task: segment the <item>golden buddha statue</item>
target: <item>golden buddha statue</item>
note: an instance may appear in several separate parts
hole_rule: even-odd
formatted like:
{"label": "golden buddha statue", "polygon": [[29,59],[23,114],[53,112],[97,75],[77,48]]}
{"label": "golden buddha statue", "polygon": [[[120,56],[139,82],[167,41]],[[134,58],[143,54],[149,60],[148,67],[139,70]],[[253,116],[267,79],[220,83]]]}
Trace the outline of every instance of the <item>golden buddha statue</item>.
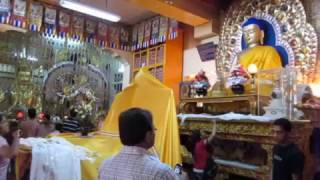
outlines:
{"label": "golden buddha statue", "polygon": [[[267,46],[263,45],[264,31],[256,24],[250,24],[243,27],[244,38],[248,48],[240,54],[239,58],[239,62],[247,71],[249,66],[253,64],[257,66],[258,71],[265,70],[277,69],[282,68],[281,58],[279,54],[276,49],[271,46]],[[272,85],[260,85],[260,95],[265,96],[269,96],[272,91]],[[258,78],[265,79],[269,79],[271,78],[258,76]],[[248,89],[248,87],[245,88]]]}
{"label": "golden buddha statue", "polygon": [[250,64],[254,64],[257,66],[258,70],[262,70],[273,69],[282,68],[281,58],[276,49],[270,46],[264,46],[263,43],[264,33],[263,31],[258,25],[254,24],[249,24],[243,28],[243,32],[245,41],[247,43],[248,49],[241,53],[239,59],[240,64],[241,64],[247,69]]}

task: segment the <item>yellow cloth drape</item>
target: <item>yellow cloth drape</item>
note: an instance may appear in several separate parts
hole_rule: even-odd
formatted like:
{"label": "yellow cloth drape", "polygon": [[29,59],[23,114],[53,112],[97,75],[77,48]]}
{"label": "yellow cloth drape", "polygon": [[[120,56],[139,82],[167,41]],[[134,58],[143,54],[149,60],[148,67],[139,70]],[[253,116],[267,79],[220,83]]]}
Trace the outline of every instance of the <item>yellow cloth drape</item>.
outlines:
{"label": "yellow cloth drape", "polygon": [[139,107],[150,110],[152,112],[154,123],[157,129],[156,136],[155,147],[161,161],[170,165],[173,166],[177,163],[181,163],[180,148],[180,144],[176,112],[173,91],[164,85],[155,78],[145,69],[141,69],[130,86],[116,96],[106,119],[105,124],[102,130],[109,133],[118,134],[118,117],[121,112],[132,107]]}
{"label": "yellow cloth drape", "polygon": [[96,160],[93,164],[88,161],[82,161],[82,175],[84,180],[92,180],[97,179],[98,171],[102,161],[107,158],[118,153],[122,146],[122,145],[118,136],[118,117],[121,112],[132,107],[139,107],[150,110],[152,112],[154,123],[157,129],[156,134],[155,149],[161,161],[170,165],[173,166],[177,163],[181,163],[180,144],[174,97],[171,89],[165,86],[156,79],[146,70],[141,70],[136,76],[132,84],[116,96],[110,109],[104,125],[100,132],[104,134],[96,135],[92,137],[85,138],[77,136],[73,134],[62,134],[61,137],[63,137],[75,145],[80,145],[98,153],[98,156]]}
{"label": "yellow cloth drape", "polygon": [[[282,68],[281,58],[277,51],[273,47],[269,46],[256,46],[251,48],[250,48],[242,53],[240,56],[239,61],[242,66],[247,70],[249,65],[251,64],[255,64],[260,72],[262,70],[266,70],[277,69]],[[273,87],[272,85],[262,84],[260,84],[260,95],[264,96],[268,96],[271,94]],[[257,79],[270,79],[271,81],[271,78],[267,76],[258,76]],[[245,88],[249,90],[252,88],[249,86]]]}
{"label": "yellow cloth drape", "polygon": [[[95,161],[91,162],[87,160],[85,161],[81,161],[81,165],[82,179],[85,180],[96,180],[98,175],[98,171],[101,164],[103,160],[118,153],[122,146],[122,145],[118,136],[107,135],[102,133],[97,132],[94,136],[84,137],[79,136],[79,134],[71,133],[63,133],[58,136],[61,137],[76,145],[79,145],[87,148],[92,151],[96,152]],[[31,154],[31,149],[26,151],[24,147],[20,147],[19,153],[16,159],[16,179],[18,180],[22,178],[27,168],[30,168]]]}
{"label": "yellow cloth drape", "polygon": [[79,145],[88,148],[88,149],[97,153],[97,155],[94,162],[91,162],[87,160],[81,162],[82,179],[85,180],[96,180],[98,175],[99,168],[103,160],[107,158],[117,154],[121,148],[122,146],[119,137],[115,137],[106,135],[95,135],[92,137],[81,137],[77,135],[73,134],[61,134],[60,137],[62,137],[66,139],[70,142],[76,145]]}

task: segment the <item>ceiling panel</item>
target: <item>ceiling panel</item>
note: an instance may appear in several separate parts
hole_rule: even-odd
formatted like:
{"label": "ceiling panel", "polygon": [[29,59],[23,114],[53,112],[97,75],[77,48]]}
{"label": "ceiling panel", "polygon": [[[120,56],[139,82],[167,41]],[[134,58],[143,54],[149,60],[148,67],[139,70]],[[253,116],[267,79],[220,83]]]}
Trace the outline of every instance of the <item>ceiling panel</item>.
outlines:
{"label": "ceiling panel", "polygon": [[131,25],[148,18],[155,16],[156,14],[150,11],[146,10],[141,7],[140,7],[128,2],[127,0],[80,0],[80,2],[87,4],[94,7],[114,13],[121,16],[121,21],[119,22],[126,24]]}

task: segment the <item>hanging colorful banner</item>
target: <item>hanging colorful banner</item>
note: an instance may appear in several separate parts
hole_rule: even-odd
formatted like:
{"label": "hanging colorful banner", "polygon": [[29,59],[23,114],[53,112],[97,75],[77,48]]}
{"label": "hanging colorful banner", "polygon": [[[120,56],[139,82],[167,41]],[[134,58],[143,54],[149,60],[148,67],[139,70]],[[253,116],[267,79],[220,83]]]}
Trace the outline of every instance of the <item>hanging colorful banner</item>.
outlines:
{"label": "hanging colorful banner", "polygon": [[59,33],[58,33],[60,38],[61,37],[63,38],[68,37],[68,36],[70,32],[70,20],[71,16],[69,14],[62,11],[60,11],[59,14],[59,28],[58,26]]}
{"label": "hanging colorful banner", "polygon": [[109,33],[108,41],[109,39],[109,47],[112,48],[118,48],[119,46],[119,40],[120,32],[120,28],[119,28],[115,26],[111,26],[108,28],[109,30],[108,34]]}
{"label": "hanging colorful banner", "polygon": [[157,44],[158,43],[159,35],[160,18],[160,17],[156,17],[152,19],[152,26],[151,30],[152,29],[150,44],[153,45]]}
{"label": "hanging colorful banner", "polygon": [[169,24],[168,20],[170,20],[166,17],[161,16],[160,18],[159,37],[159,42],[161,42],[161,43],[166,41],[168,30],[168,22]]}
{"label": "hanging colorful banner", "polygon": [[14,0],[13,7],[13,13],[11,17],[11,25],[16,26],[14,27],[25,28],[26,26],[26,15],[27,5],[25,0]]}
{"label": "hanging colorful banner", "polygon": [[90,43],[94,43],[95,41],[96,32],[97,24],[96,22],[88,19],[86,19],[85,34],[85,36],[86,42]]}
{"label": "hanging colorful banner", "polygon": [[108,25],[104,23],[100,22],[99,21],[98,26],[97,40],[99,47],[105,47],[107,41]]}
{"label": "hanging colorful banner", "polygon": [[149,45],[151,37],[151,31],[152,21],[150,20],[146,21],[145,20],[144,27],[144,35],[143,44],[143,48],[145,48],[149,47]]}
{"label": "hanging colorful banner", "polygon": [[143,48],[144,33],[144,22],[143,22],[139,24],[138,29],[138,36],[137,49]]}
{"label": "hanging colorful banner", "polygon": [[[38,32],[43,29],[45,35],[55,35],[57,30],[59,37],[70,37],[74,40],[82,40],[84,35],[86,42],[95,44],[95,41],[101,47],[105,47],[106,45],[112,48],[120,48],[123,50],[137,50],[142,48],[146,48],[157,43],[164,42],[168,39],[175,39],[178,35],[178,22],[175,20],[171,20],[166,17],[159,16],[140,23],[134,26],[133,29],[125,27],[114,26],[110,26],[102,22],[91,20],[85,20],[83,16],[75,15],[71,15],[66,12],[66,10],[59,10],[59,15],[57,10],[49,6],[36,2],[31,1],[27,12],[27,0],[13,0],[12,5],[9,0],[0,0],[0,23],[7,23],[20,28],[26,28],[27,22],[29,31]],[[129,48],[130,43],[132,46]],[[132,34],[132,39],[130,38]]]}
{"label": "hanging colorful banner", "polygon": [[84,18],[80,16],[72,16],[72,34],[71,36],[73,40],[81,41],[80,40],[82,39],[84,28]]}
{"label": "hanging colorful banner", "polygon": [[31,3],[29,13],[29,30],[33,32],[39,32],[41,29],[43,14],[43,6],[41,4],[37,3]]}
{"label": "hanging colorful banner", "polygon": [[175,39],[178,35],[178,21],[177,21],[173,19],[168,20],[170,21],[169,30],[169,38],[170,40]]}
{"label": "hanging colorful banner", "polygon": [[0,0],[0,23],[3,24],[9,24],[10,20],[10,14],[11,16],[10,11],[11,7],[10,0]]}
{"label": "hanging colorful banner", "polygon": [[129,35],[130,33],[129,28],[121,27],[120,34],[120,49],[125,51],[129,51],[130,50],[129,46],[130,48],[129,43]]}
{"label": "hanging colorful banner", "polygon": [[47,35],[54,35],[56,32],[56,24],[57,10],[52,8],[46,7],[45,8],[44,26],[44,34]]}
{"label": "hanging colorful banner", "polygon": [[137,48],[138,38],[138,28],[139,26],[138,25],[134,25],[132,31],[132,42],[131,40],[132,44],[132,49],[134,52]]}

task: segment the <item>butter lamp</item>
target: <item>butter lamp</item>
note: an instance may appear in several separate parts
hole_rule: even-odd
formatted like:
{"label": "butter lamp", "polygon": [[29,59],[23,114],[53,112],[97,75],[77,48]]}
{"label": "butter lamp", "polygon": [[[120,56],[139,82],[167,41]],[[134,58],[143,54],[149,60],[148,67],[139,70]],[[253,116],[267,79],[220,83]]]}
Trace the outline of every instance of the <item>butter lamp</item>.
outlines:
{"label": "butter lamp", "polygon": [[258,69],[256,65],[254,64],[250,64],[248,67],[248,71],[250,74],[252,78],[252,85],[254,89],[255,81],[255,76],[258,71]]}

